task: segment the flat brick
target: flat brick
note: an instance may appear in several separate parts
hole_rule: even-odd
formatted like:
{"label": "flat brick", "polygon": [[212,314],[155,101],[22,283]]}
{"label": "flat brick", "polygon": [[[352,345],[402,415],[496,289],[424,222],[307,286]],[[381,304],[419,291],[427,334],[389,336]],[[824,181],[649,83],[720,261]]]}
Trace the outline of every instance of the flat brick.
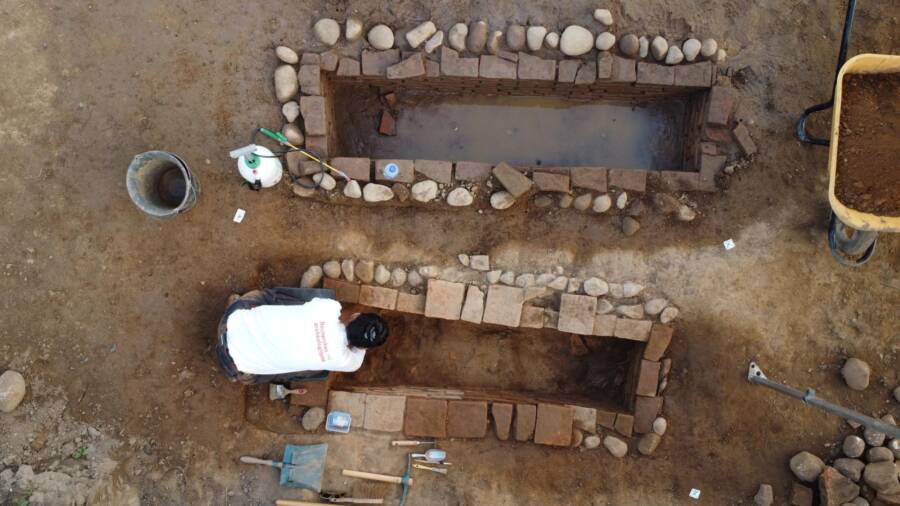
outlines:
{"label": "flat brick", "polygon": [[365,285],[361,285],[359,295],[359,303],[367,306],[390,310],[395,310],[398,296],[398,291],[395,289],[384,287]]}
{"label": "flat brick", "polygon": [[492,165],[487,163],[464,161],[456,162],[455,173],[455,179],[460,181],[475,182],[482,182],[487,180],[491,176]]}
{"label": "flat brick", "polygon": [[735,104],[734,96],[730,89],[720,86],[713,86],[710,90],[707,101],[707,106],[705,122],[712,125],[727,127],[729,124],[730,117]]}
{"label": "flat brick", "polygon": [[351,414],[351,427],[365,427],[366,398],[366,394],[362,393],[339,391],[333,390],[329,392],[328,411],[342,411]]}
{"label": "flat brick", "polygon": [[612,58],[612,70],[610,79],[612,82],[633,83],[637,81],[637,61],[631,59],[613,55]]}
{"label": "flat brick", "polygon": [[348,175],[352,179],[360,181],[371,181],[371,161],[369,158],[347,157],[338,157],[330,160],[330,164]]}
{"label": "flat brick", "polygon": [[362,53],[362,64],[361,62],[362,74],[365,76],[375,76],[386,77],[387,68],[395,64],[400,62],[400,54],[399,49],[390,49],[383,51],[372,51],[364,50]]}
{"label": "flat brick", "polygon": [[495,432],[498,439],[504,441],[508,440],[510,436],[514,405],[513,404],[493,402],[491,405],[491,413],[494,423]]}
{"label": "flat brick", "polygon": [[661,184],[667,189],[673,191],[698,191],[700,188],[699,172],[673,171],[662,171],[659,176]]}
{"label": "flat brick", "polygon": [[597,80],[604,81],[610,79],[612,75],[613,67],[613,55],[606,51],[599,51],[597,58]]}
{"label": "flat brick", "polygon": [[482,438],[486,436],[488,423],[487,410],[487,402],[483,401],[448,401],[448,408],[447,433],[448,437],[462,438]]}
{"label": "flat brick", "polygon": [[525,80],[555,81],[556,76],[556,61],[545,59],[520,52],[518,55],[518,79]]}
{"label": "flat brick", "polygon": [[533,181],[517,170],[503,162],[493,168],[492,174],[501,184],[514,198],[518,198],[530,191],[533,185]]}
{"label": "flat brick", "polygon": [[[415,176],[414,163],[412,160],[390,159],[383,160],[375,160],[375,177],[376,181],[390,181],[400,183],[405,183],[409,184],[415,182]],[[399,169],[399,173],[393,180],[389,180],[384,177],[383,170],[388,163],[394,163],[398,165]]]}
{"label": "flat brick", "polygon": [[557,81],[561,83],[574,83],[578,71],[581,65],[581,61],[577,60],[563,60],[558,63],[558,70]]}
{"label": "flat brick", "polygon": [[479,70],[479,76],[483,78],[500,79],[506,79],[515,80],[517,76],[517,67],[516,63],[507,60],[493,55],[483,55],[480,57]]}
{"label": "flat brick", "polygon": [[657,395],[657,388],[659,380],[660,366],[661,363],[642,359],[638,371],[638,376],[635,391],[637,395],[651,397]]}
{"label": "flat brick", "polygon": [[575,79],[575,85],[589,85],[595,83],[597,79],[597,63],[592,61],[592,62],[583,63],[578,70]]}
{"label": "flat brick", "polygon": [[538,404],[537,411],[534,439],[535,443],[540,444],[567,447],[571,445],[574,419],[574,410],[568,406],[564,406],[548,404]]}
{"label": "flat brick", "polygon": [[305,96],[300,98],[299,104],[304,123],[304,128],[308,136],[323,135],[327,135],[327,122],[325,108],[325,101],[324,97],[318,96]]}
{"label": "flat brick", "polygon": [[415,172],[421,174],[429,179],[442,184],[452,184],[452,170],[453,166],[452,162],[447,161],[425,160],[415,160],[414,165]]}
{"label": "flat brick", "polygon": [[659,414],[661,410],[663,402],[663,397],[653,397],[635,396],[634,431],[641,434],[651,432],[653,423]]}
{"label": "flat brick", "polygon": [[519,53],[503,50],[499,50],[496,55],[501,58],[513,62],[519,62]]}
{"label": "flat brick", "polygon": [[524,305],[522,311],[520,322],[520,327],[527,328],[543,328],[544,318],[544,308],[528,305]]}
{"label": "flat brick", "polygon": [[429,279],[427,285],[427,292],[425,314],[426,317],[447,319],[448,320],[457,320],[460,318],[465,293],[466,284],[462,283],[457,283],[434,279]]}
{"label": "flat brick", "polygon": [[[329,158],[329,147],[327,135],[306,135],[305,144],[306,151],[310,152],[320,158]],[[309,98],[314,98],[312,97],[306,97]],[[322,97],[314,97],[318,98]]]}
{"label": "flat brick", "polygon": [[615,314],[595,314],[593,335],[607,337],[614,337],[616,322],[618,318]]}
{"label": "flat brick", "polygon": [[620,434],[627,437],[631,437],[633,433],[634,420],[634,416],[622,413],[617,413],[616,418],[614,430]]}
{"label": "flat brick", "polygon": [[328,51],[320,54],[320,65],[323,71],[333,72],[337,69],[339,62],[340,56],[333,51]]}
{"label": "flat brick", "polygon": [[325,381],[314,380],[291,382],[290,389],[306,389],[306,393],[302,395],[290,395],[289,400],[291,405],[314,407],[326,407],[328,402],[330,387],[334,378],[334,374],[330,374]]}
{"label": "flat brick", "polygon": [[529,404],[516,404],[516,414],[514,426],[514,436],[516,440],[522,442],[531,440],[534,434],[536,420],[537,406]]}
{"label": "flat brick", "polygon": [[398,294],[396,306],[396,310],[402,312],[414,314],[425,315],[426,297],[422,294],[411,294],[402,292]]}
{"label": "flat brick", "polygon": [[645,347],[643,357],[648,360],[654,361],[658,361],[664,356],[673,336],[674,329],[669,326],[657,323],[653,323],[649,338]]}
{"label": "flat brick", "polygon": [[675,86],[703,88],[709,88],[711,85],[711,80],[713,72],[713,63],[709,61],[695,63],[675,66]]}
{"label": "flat brick", "polygon": [[441,53],[440,72],[442,76],[455,77],[477,78],[479,70],[479,58],[459,58],[458,53],[454,50],[446,46],[441,46]]}
{"label": "flat brick", "polygon": [[727,160],[726,155],[711,155],[701,154],[700,159],[700,181],[714,182],[716,176],[723,168]]}
{"label": "flat brick", "polygon": [[615,427],[616,413],[614,412],[603,410],[597,410],[597,422],[600,427],[606,428],[613,431]]}
{"label": "flat brick", "polygon": [[386,432],[402,432],[403,426],[406,400],[405,396],[367,394],[365,402],[365,429]]}
{"label": "flat brick", "polygon": [[614,337],[638,341],[647,341],[651,330],[652,322],[648,320],[634,320],[626,318],[617,318],[614,334]]}
{"label": "flat brick", "polygon": [[749,157],[757,152],[757,148],[745,124],[741,122],[733,131],[734,137],[744,155]]}
{"label": "flat brick", "polygon": [[344,77],[356,77],[360,76],[361,72],[360,61],[347,57],[341,57],[337,71],[337,76]]}
{"label": "flat brick", "polygon": [[708,142],[700,142],[700,152],[703,154],[714,155],[718,155],[718,150],[716,142]]}
{"label": "flat brick", "polygon": [[674,85],[675,72],[674,67],[665,65],[645,62],[637,62],[637,77],[636,82],[639,84],[661,85],[670,86]]}
{"label": "flat brick", "polygon": [[325,277],[323,281],[323,288],[329,289],[334,291],[336,300],[347,303],[358,303],[359,299],[360,285],[340,280],[333,279]]}
{"label": "flat brick", "polygon": [[569,332],[581,335],[593,335],[597,303],[597,298],[585,295],[563,294],[561,296],[558,330],[565,332]]}
{"label": "flat brick", "polygon": [[386,70],[387,79],[408,79],[425,76],[425,69],[423,53],[417,52],[398,63],[390,66]]}
{"label": "flat brick", "polygon": [[320,55],[317,53],[305,53],[301,55],[300,64],[303,65],[320,65],[321,61]]}
{"label": "flat brick", "polygon": [[608,184],[608,169],[600,167],[572,167],[570,170],[571,183],[573,187],[588,189],[603,193],[607,192]]}
{"label": "flat brick", "polygon": [[425,73],[426,77],[431,78],[438,78],[441,76],[440,67],[440,63],[426,58],[425,62]]}
{"label": "flat brick", "polygon": [[403,432],[406,436],[444,438],[447,433],[447,420],[448,406],[446,400],[408,397],[406,402]]}
{"label": "flat brick", "polygon": [[307,95],[322,95],[321,77],[319,65],[301,65],[298,74],[298,79],[301,92]]}
{"label": "flat brick", "polygon": [[460,319],[466,321],[477,324],[481,324],[484,311],[484,294],[481,289],[474,285],[469,285],[467,291],[464,304],[461,313]]}
{"label": "flat brick", "polygon": [[524,299],[524,289],[516,287],[512,287],[499,285],[492,285],[488,287],[488,292],[483,319],[483,323],[502,325],[510,327],[518,327],[520,323],[522,310]]}
{"label": "flat brick", "polygon": [[732,139],[732,133],[727,127],[714,125],[705,122],[701,130],[701,139],[705,141],[710,141],[718,143],[730,143]]}
{"label": "flat brick", "polygon": [[608,174],[608,186],[619,188],[629,191],[640,192],[644,192],[646,188],[647,171],[642,170],[622,169],[609,169]]}
{"label": "flat brick", "polygon": [[532,172],[532,178],[535,184],[540,191],[569,193],[571,190],[570,177],[568,174],[564,173]]}
{"label": "flat brick", "polygon": [[593,434],[597,433],[597,410],[593,408],[578,406],[572,406],[574,414],[574,426],[578,429]]}

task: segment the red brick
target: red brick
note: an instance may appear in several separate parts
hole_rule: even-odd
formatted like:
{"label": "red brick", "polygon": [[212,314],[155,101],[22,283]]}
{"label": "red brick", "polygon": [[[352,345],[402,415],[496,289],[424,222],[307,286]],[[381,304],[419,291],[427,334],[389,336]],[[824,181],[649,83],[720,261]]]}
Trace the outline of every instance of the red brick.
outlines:
{"label": "red brick", "polygon": [[657,395],[657,388],[659,380],[660,363],[642,359],[638,371],[638,376],[635,391],[636,395],[651,397]]}
{"label": "red brick", "polygon": [[362,53],[362,61],[361,66],[363,75],[368,76],[376,76],[385,77],[387,68],[399,62],[400,60],[400,54],[399,49],[390,49],[383,51],[372,51],[364,50]]}
{"label": "red brick", "polygon": [[561,83],[574,83],[578,71],[582,61],[576,60],[563,60],[558,63],[558,72],[557,81]]}
{"label": "red brick", "polygon": [[536,420],[537,406],[529,404],[516,404],[516,411],[514,436],[517,441],[527,441],[531,440],[534,434]]}
{"label": "red brick", "polygon": [[[391,181],[399,183],[413,183],[415,180],[414,162],[411,160],[388,159],[384,160],[375,160],[375,177],[376,181]],[[384,168],[388,163],[395,163],[399,168],[399,173],[392,181],[385,178],[383,172]]]}
{"label": "red brick", "polygon": [[415,160],[414,165],[415,172],[421,174],[429,179],[442,184],[452,184],[452,163],[448,161],[420,160]]}
{"label": "red brick", "polygon": [[588,189],[600,192],[606,192],[608,185],[608,172],[606,168],[598,167],[572,167],[570,170],[571,182],[573,187]]}
{"label": "red brick", "polygon": [[408,79],[425,76],[425,69],[423,53],[417,52],[400,62],[390,66],[386,70],[387,79]]}
{"label": "red brick", "polygon": [[325,108],[325,101],[324,97],[318,96],[305,96],[300,98],[299,104],[304,123],[304,130],[308,136],[314,136],[319,135],[323,136],[327,134],[327,122]]}
{"label": "red brick", "polygon": [[749,157],[757,152],[757,148],[749,132],[744,123],[740,123],[733,131],[734,137],[744,155]]}
{"label": "red brick", "polygon": [[447,433],[447,423],[448,405],[446,400],[408,397],[406,403],[403,432],[406,436],[444,438]]}
{"label": "red brick", "polygon": [[611,81],[613,82],[634,83],[637,79],[636,61],[631,59],[613,55],[612,60],[612,68]]}
{"label": "red brick", "polygon": [[361,70],[359,61],[348,57],[341,57],[337,71],[337,76],[344,77],[356,77],[360,76]]}
{"label": "red brick", "polygon": [[301,65],[298,74],[299,85],[301,92],[307,95],[322,95],[320,65]]}
{"label": "red brick", "polygon": [[371,160],[367,158],[340,157],[329,160],[331,165],[347,174],[352,179],[362,181],[371,181]]}
{"label": "red brick", "polygon": [[383,110],[379,127],[379,134],[387,136],[396,136],[396,122],[394,117],[392,113],[387,110]]}
{"label": "red brick", "polygon": [[456,163],[455,174],[455,178],[460,181],[475,182],[482,182],[488,179],[491,174],[492,165],[487,163],[461,161]]}
{"label": "red brick", "polygon": [[664,356],[673,336],[674,329],[669,326],[657,323],[653,323],[649,338],[646,345],[643,356],[646,360],[658,361]]}
{"label": "red brick", "polygon": [[515,80],[517,76],[517,67],[515,63],[499,57],[491,55],[483,55],[480,57],[479,70],[479,76],[483,78],[498,79],[506,79]]}
{"label": "red brick", "polygon": [[642,170],[620,169],[609,169],[608,176],[608,186],[615,187],[629,191],[644,192],[646,188],[647,171]]}
{"label": "red brick", "polygon": [[524,302],[524,291],[522,288],[496,285],[492,285],[488,288],[488,292],[483,319],[483,323],[502,325],[510,327],[518,327],[520,323],[523,304]]}
{"label": "red brick", "polygon": [[577,72],[575,79],[575,85],[586,85],[593,84],[597,79],[597,63],[592,61],[592,62],[583,63]]}
{"label": "red brick", "polygon": [[375,286],[361,285],[359,293],[359,304],[382,309],[395,310],[398,294],[396,289]]}
{"label": "red brick", "polygon": [[533,182],[527,177],[517,170],[502,162],[493,168],[492,174],[501,184],[514,198],[518,198],[527,193],[533,187]]}
{"label": "red brick", "polygon": [[494,423],[495,432],[498,439],[505,441],[509,439],[511,431],[511,426],[513,415],[513,404],[495,402],[491,404],[491,412]]}
{"label": "red brick", "polygon": [[564,332],[569,332],[582,335],[593,335],[594,329],[594,325],[597,303],[597,298],[584,295],[566,294],[562,294],[561,298],[558,330]]}
{"label": "red brick", "polygon": [[616,416],[615,425],[615,430],[620,434],[627,437],[631,437],[633,433],[634,421],[635,421],[634,416],[622,413],[618,413]]}
{"label": "red brick", "polygon": [[710,91],[707,101],[707,108],[705,122],[712,125],[728,127],[730,118],[735,102],[733,94],[730,89],[719,86],[713,86]]}
{"label": "red brick", "polygon": [[661,410],[663,402],[663,397],[653,397],[635,396],[634,430],[638,433],[648,433],[652,431],[653,422],[657,417]]}
{"label": "red brick", "polygon": [[427,291],[425,312],[425,316],[433,318],[438,318],[450,320],[458,320],[461,315],[466,285],[462,283],[457,283],[434,279],[429,279],[427,285]]}
{"label": "red brick", "polygon": [[615,428],[616,413],[611,411],[601,410],[597,409],[597,424],[602,427],[612,430]]}
{"label": "red brick", "polygon": [[458,77],[477,78],[479,69],[479,58],[459,58],[458,53],[454,50],[446,46],[441,46],[441,56],[440,69],[441,75],[451,77]]}
{"label": "red brick", "polygon": [[462,320],[477,324],[481,324],[484,311],[484,294],[480,288],[474,285],[469,285],[461,313],[460,318]]}
{"label": "red brick", "polygon": [[518,79],[523,80],[531,80],[554,81],[556,77],[556,61],[545,59],[520,52],[518,55]]}
{"label": "red brick", "polygon": [[574,411],[570,406],[565,406],[546,404],[538,404],[534,438],[535,443],[540,444],[558,446],[570,446],[572,438],[574,415]]}
{"label": "red brick", "polygon": [[616,322],[618,318],[615,314],[599,314],[595,316],[594,324],[593,335],[607,337],[614,337]]}
{"label": "red brick", "polygon": [[713,73],[713,64],[708,60],[703,62],[675,66],[675,78],[674,85],[685,87],[708,88],[711,86],[711,77]]}
{"label": "red brick", "polygon": [[648,320],[634,320],[626,318],[617,318],[614,337],[638,341],[647,341],[652,327],[652,322]]}
{"label": "red brick", "polygon": [[334,291],[336,300],[347,303],[358,303],[359,299],[360,285],[357,284],[325,277],[323,281],[323,288],[329,289]]}
{"label": "red brick", "polygon": [[520,327],[527,328],[543,328],[544,318],[544,308],[528,305],[523,306],[520,322]]}
{"label": "red brick", "polygon": [[674,67],[659,64],[643,62],[637,62],[637,83],[642,84],[661,85],[670,86],[674,85],[675,73]]}
{"label": "red brick", "polygon": [[402,312],[424,315],[426,302],[426,298],[425,295],[404,293],[400,292],[397,298],[396,310]]}
{"label": "red brick", "polygon": [[487,402],[483,401],[449,401],[448,406],[447,434],[449,437],[462,438],[483,438],[487,432]]}
{"label": "red brick", "polygon": [[560,173],[534,172],[532,178],[535,184],[540,191],[569,193],[571,190],[570,177],[568,174]]}

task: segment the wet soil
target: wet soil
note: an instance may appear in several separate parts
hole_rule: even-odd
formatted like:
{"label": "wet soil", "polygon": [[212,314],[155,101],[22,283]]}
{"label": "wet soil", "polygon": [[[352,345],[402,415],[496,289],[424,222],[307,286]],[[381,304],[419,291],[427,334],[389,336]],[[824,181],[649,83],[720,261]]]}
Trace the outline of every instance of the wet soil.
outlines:
{"label": "wet soil", "polygon": [[836,197],[847,206],[858,211],[887,216],[900,216],[900,73],[888,74],[848,74],[844,76],[835,193]]}
{"label": "wet soil", "polygon": [[634,105],[623,103],[575,100],[552,97],[431,94],[419,91],[399,91],[396,111],[396,136],[379,135],[378,128],[381,111],[377,88],[338,82],[334,89],[335,119],[339,153],[343,156],[363,156],[375,158],[400,158],[474,161],[492,163],[506,162],[526,166],[598,166],[658,170],[679,170],[682,166],[683,142],[688,98],[678,97],[649,101]]}

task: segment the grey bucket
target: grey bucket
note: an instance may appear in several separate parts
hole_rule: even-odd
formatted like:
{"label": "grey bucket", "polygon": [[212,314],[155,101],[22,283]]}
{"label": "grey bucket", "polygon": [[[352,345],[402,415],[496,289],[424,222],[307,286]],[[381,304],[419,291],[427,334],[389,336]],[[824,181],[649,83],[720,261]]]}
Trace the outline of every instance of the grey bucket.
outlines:
{"label": "grey bucket", "polygon": [[187,211],[194,206],[200,191],[198,183],[185,162],[175,154],[163,151],[149,151],[135,156],[127,171],[127,187],[130,198],[143,212],[157,218],[170,218]]}

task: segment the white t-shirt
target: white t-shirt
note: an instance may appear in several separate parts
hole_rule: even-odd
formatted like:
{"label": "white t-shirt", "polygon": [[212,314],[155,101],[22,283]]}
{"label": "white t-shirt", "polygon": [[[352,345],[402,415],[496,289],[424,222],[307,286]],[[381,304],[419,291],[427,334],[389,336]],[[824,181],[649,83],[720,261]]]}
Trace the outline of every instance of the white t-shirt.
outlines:
{"label": "white t-shirt", "polygon": [[229,354],[240,372],[251,374],[280,374],[303,371],[316,371],[323,370],[345,372],[355,371],[361,367],[366,350],[349,347],[345,327],[339,320],[341,309],[340,303],[331,299],[316,298],[302,305],[265,305],[246,310],[238,310],[229,315],[227,322],[227,346]]}

